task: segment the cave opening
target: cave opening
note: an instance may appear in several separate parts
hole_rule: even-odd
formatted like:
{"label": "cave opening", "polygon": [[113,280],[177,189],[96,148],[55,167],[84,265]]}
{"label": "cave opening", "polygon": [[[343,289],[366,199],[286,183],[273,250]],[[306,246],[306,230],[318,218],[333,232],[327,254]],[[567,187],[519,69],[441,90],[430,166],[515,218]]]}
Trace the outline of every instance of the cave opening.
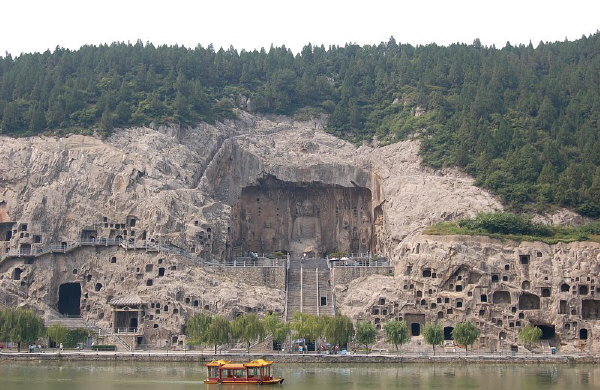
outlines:
{"label": "cave opening", "polygon": [[126,306],[114,309],[114,331],[118,333],[137,332],[137,329],[139,326],[141,314],[141,308],[138,307],[138,305],[133,305],[130,307]]}
{"label": "cave opening", "polygon": [[80,283],[64,283],[59,286],[59,296],[58,303],[57,307],[60,314],[71,316],[80,316],[81,287]]}
{"label": "cave opening", "polygon": [[554,326],[546,325],[535,325],[541,329],[542,333],[540,340],[553,340],[556,336],[555,332],[555,328]]}
{"label": "cave opening", "polygon": [[411,335],[414,336],[419,336],[420,334],[420,324],[418,323],[411,323]]}
{"label": "cave opening", "polygon": [[454,328],[450,326],[446,326],[448,327],[444,327],[443,332],[444,330],[444,340],[453,340],[452,331],[453,333]]}
{"label": "cave opening", "polygon": [[533,294],[525,293],[519,297],[519,310],[536,310],[540,309],[540,299],[537,295]]}
{"label": "cave opening", "polygon": [[15,268],[13,271],[12,279],[15,280],[19,280],[21,279],[21,275],[23,271],[23,270],[19,268]]}
{"label": "cave opening", "polygon": [[510,294],[508,291],[502,290],[501,290],[493,292],[492,300],[494,304],[509,304],[511,303],[511,299]]}
{"label": "cave opening", "polygon": [[584,299],[586,300],[582,300],[582,319],[600,319],[600,300]]}
{"label": "cave opening", "polygon": [[366,253],[373,250],[373,233],[372,194],[368,188],[359,186],[347,187],[336,185],[329,185],[318,182],[285,182],[270,176],[260,180],[258,185],[243,187],[238,212],[238,223],[234,225],[233,233],[234,241],[234,254],[252,252],[269,254],[275,252],[289,253],[294,257],[300,257],[304,252],[323,257],[330,253]]}
{"label": "cave opening", "polygon": [[9,241],[12,239],[13,235],[13,231],[16,223],[14,222],[0,222],[0,240],[5,241]]}

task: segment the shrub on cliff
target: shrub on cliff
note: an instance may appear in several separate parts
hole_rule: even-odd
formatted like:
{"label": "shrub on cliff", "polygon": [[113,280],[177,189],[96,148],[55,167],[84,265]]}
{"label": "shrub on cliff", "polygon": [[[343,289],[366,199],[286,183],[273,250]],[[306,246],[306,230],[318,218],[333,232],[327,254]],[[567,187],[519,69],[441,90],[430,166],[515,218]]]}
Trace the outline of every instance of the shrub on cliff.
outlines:
{"label": "shrub on cliff", "polygon": [[505,234],[526,235],[548,237],[552,235],[553,231],[547,226],[533,222],[531,217],[509,213],[497,212],[493,213],[482,213],[477,215],[475,219],[464,219],[459,221],[458,224],[461,227],[473,230],[478,230],[492,234]]}

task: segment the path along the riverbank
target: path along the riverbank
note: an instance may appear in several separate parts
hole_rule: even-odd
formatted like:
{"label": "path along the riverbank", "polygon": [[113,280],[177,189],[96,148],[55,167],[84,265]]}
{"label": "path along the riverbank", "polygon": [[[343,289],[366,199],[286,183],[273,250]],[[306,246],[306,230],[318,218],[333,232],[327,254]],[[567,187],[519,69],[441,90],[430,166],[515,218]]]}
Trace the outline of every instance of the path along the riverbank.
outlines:
{"label": "path along the riverbank", "polygon": [[206,362],[221,359],[237,362],[241,362],[259,358],[275,361],[279,363],[414,363],[441,362],[500,363],[600,363],[600,355],[576,354],[558,354],[554,355],[546,354],[480,354],[476,352],[467,354],[417,354],[363,354],[341,355],[307,354],[208,354],[195,351],[162,351],[110,352],[78,351],[48,352],[43,353],[11,352],[0,352],[0,361],[98,361],[163,362]]}

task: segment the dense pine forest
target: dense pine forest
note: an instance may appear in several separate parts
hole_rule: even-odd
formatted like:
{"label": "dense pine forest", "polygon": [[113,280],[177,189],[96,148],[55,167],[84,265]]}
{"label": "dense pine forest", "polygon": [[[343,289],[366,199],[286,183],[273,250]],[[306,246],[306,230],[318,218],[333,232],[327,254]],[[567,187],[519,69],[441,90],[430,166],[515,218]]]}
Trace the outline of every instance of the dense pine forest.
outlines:
{"label": "dense pine forest", "polygon": [[376,139],[379,144],[394,142],[413,135],[422,138],[422,155],[426,163],[434,167],[459,166],[476,177],[478,184],[496,193],[515,210],[562,205],[592,217],[600,217],[600,32],[576,41],[513,46],[508,43],[503,48],[485,47],[477,40],[470,44],[412,46],[391,41],[371,46],[306,46],[297,56],[283,46],[259,51],[216,50],[212,47],[157,46],[140,43],[85,46],[75,51],[58,48],[49,52],[0,57],[0,133],[13,136],[75,132],[108,136],[114,127],[168,122],[192,125],[200,121],[210,122],[235,117],[236,106],[254,112],[294,115],[301,118],[328,113],[328,131],[356,142]]}

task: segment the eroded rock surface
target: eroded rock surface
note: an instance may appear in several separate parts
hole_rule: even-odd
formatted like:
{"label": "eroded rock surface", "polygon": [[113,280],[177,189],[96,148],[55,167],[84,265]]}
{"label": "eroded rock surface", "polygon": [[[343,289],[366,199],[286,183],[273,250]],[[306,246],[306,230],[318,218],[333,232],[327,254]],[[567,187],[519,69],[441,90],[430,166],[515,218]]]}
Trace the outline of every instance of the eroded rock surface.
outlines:
{"label": "eroded rock surface", "polygon": [[456,236],[452,237],[418,236],[401,244],[400,259],[396,264],[395,277],[371,276],[357,279],[345,285],[336,287],[336,293],[343,312],[355,318],[369,319],[379,326],[389,319],[403,318],[419,332],[425,323],[436,321],[449,329],[458,322],[468,319],[475,323],[483,333],[479,346],[494,351],[520,345],[517,332],[527,324],[531,323],[541,327],[544,332],[542,344],[560,347],[568,351],[595,350],[600,340],[599,322],[600,318],[600,243],[579,243],[548,245],[541,243],[520,243],[476,237]]}
{"label": "eroded rock surface", "polygon": [[[433,223],[503,208],[493,196],[473,185],[473,179],[456,170],[434,170],[423,166],[418,155],[418,141],[410,140],[383,147],[356,146],[323,132],[322,121],[296,122],[284,117],[258,117],[241,112],[239,120],[190,128],[162,127],[119,130],[107,140],[83,136],[21,138],[1,138],[0,165],[0,304],[33,306],[49,318],[58,316],[60,285],[79,282],[81,288],[80,313],[88,323],[105,328],[115,328],[115,306],[109,303],[119,297],[136,296],[143,302],[144,343],[180,343],[183,325],[188,315],[203,310],[230,315],[242,312],[285,311],[284,267],[244,278],[246,270],[203,266],[200,261],[225,262],[244,252],[291,251],[293,261],[305,253],[320,257],[333,251],[377,253],[387,257],[395,268],[395,276],[373,275],[335,286],[338,310],[357,318],[370,318],[380,326],[386,319],[401,317],[418,324],[438,319],[448,324],[467,318],[479,323],[483,330],[485,347],[495,348],[499,339],[515,341],[517,329],[528,321],[553,328],[566,348],[595,348],[598,306],[594,298],[599,261],[597,245],[585,243],[549,246],[469,238],[423,237],[419,232]],[[535,307],[538,296],[540,309],[520,309],[519,300]],[[531,256],[528,269],[519,262],[521,254]],[[158,251],[157,247],[180,251],[178,256]],[[582,328],[588,332],[585,339],[580,338]],[[566,282],[569,292],[559,290]]]}

